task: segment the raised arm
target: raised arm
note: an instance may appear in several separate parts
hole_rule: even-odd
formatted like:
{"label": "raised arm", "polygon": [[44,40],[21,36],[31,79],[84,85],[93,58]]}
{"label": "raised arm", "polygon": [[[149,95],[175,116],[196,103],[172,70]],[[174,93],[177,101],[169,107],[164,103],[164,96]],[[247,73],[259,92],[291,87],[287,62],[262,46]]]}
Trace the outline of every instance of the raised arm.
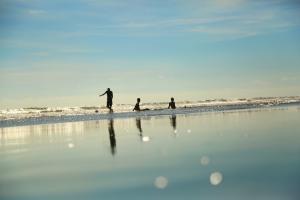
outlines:
{"label": "raised arm", "polygon": [[98,96],[102,96],[106,94],[107,92],[108,91],[105,92],[102,94]]}

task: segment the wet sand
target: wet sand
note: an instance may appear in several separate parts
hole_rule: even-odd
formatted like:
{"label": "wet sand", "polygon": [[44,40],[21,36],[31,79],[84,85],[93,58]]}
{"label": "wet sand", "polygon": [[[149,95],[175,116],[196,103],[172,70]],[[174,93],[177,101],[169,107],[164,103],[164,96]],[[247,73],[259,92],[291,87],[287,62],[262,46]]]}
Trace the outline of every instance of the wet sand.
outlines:
{"label": "wet sand", "polygon": [[157,199],[289,199],[298,199],[299,195],[300,175],[300,106],[290,106],[269,109],[255,110],[242,110],[226,112],[217,112],[171,115],[167,116],[138,116],[134,118],[114,119],[35,125],[1,128],[0,165],[0,199]]}

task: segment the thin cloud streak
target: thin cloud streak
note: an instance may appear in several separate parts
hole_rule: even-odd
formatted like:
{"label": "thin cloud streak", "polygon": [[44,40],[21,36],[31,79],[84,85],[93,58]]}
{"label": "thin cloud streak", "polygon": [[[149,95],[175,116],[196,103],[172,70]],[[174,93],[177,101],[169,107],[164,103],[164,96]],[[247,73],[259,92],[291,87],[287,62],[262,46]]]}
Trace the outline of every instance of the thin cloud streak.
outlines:
{"label": "thin cloud streak", "polygon": [[[78,103],[81,95],[95,95],[100,90],[107,87],[113,88],[117,98],[122,91],[121,103],[127,98],[135,100],[135,96],[144,92],[147,100],[156,101],[161,95],[176,95],[176,99],[181,96],[185,100],[207,98],[215,96],[222,97],[272,95],[293,95],[299,91],[299,44],[300,18],[299,7],[291,0],[271,0],[267,1],[255,0],[175,0],[168,1],[150,0],[85,0],[55,0],[51,1],[35,0],[3,0],[1,5],[5,4],[6,12],[0,13],[0,60],[0,91],[8,106],[12,106],[11,100],[16,100],[14,105],[22,105],[26,96],[34,97],[30,104],[53,104],[61,105],[61,101],[43,99],[48,96],[54,99],[60,96],[76,95],[64,102],[68,105]],[[90,96],[83,101],[89,102],[89,98],[95,98]]]}
{"label": "thin cloud streak", "polygon": [[39,16],[44,15],[48,13],[44,10],[28,10],[27,13],[30,15],[37,16],[41,17]]}
{"label": "thin cloud streak", "polygon": [[[42,32],[46,35],[53,35],[64,38],[71,37],[117,36],[139,36],[143,37],[177,35],[184,33],[205,33],[212,37],[223,35],[225,40],[228,35],[228,39],[232,39],[235,35],[237,39],[246,36],[256,36],[262,34],[266,34],[273,31],[280,31],[295,27],[299,27],[300,20],[297,20],[300,14],[291,13],[290,10],[280,10],[278,6],[284,3],[277,0],[266,2],[243,0],[221,0],[191,1],[187,2],[178,0],[173,3],[177,6],[187,4],[193,5],[200,8],[198,16],[190,17],[185,16],[177,17],[171,16],[158,19],[155,17],[148,19],[143,16],[139,18],[126,19],[124,20],[122,14],[117,14],[104,23],[98,26],[93,23],[83,23],[79,22],[71,25],[71,29],[49,30]],[[43,9],[28,9],[27,13],[46,23],[54,19],[66,20],[72,17],[78,19],[84,18],[88,19],[106,19],[105,15],[100,12],[95,12],[95,10],[79,10],[63,12],[53,10],[49,12]],[[129,5],[142,7],[148,5],[143,1],[136,5],[133,1],[112,1],[108,2],[104,1],[87,0],[79,2],[85,3],[90,6],[105,7],[129,7]],[[207,9],[211,11],[204,15],[200,14]],[[265,9],[266,5],[275,7]],[[230,8],[232,12],[223,12]],[[31,5],[30,1],[28,4]]]}

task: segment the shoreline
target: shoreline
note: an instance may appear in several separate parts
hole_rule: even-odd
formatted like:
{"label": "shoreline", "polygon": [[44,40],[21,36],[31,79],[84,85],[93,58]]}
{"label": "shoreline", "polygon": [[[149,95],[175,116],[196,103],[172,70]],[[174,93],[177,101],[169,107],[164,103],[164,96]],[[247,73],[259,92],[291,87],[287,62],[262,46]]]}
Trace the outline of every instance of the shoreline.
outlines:
{"label": "shoreline", "polygon": [[204,106],[182,107],[173,110],[171,109],[156,109],[147,111],[133,112],[127,112],[105,113],[84,114],[70,115],[50,116],[30,117],[18,119],[14,119],[0,120],[0,128],[14,127],[19,126],[25,126],[46,124],[50,124],[72,122],[86,121],[97,120],[104,120],[117,119],[128,118],[145,117],[166,116],[179,115],[201,113],[223,112],[245,110],[266,109],[290,106],[300,106],[300,101],[296,102],[283,103],[273,104],[257,104],[253,103],[245,104],[238,104],[220,105]]}

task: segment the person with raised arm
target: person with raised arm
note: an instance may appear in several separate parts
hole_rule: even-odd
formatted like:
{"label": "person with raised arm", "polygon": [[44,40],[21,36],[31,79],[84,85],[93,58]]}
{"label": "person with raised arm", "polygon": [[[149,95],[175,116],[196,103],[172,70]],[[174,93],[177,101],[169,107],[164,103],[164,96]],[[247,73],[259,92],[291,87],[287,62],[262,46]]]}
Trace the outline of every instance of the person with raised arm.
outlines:
{"label": "person with raised arm", "polygon": [[112,111],[113,100],[112,102],[113,98],[113,92],[109,89],[111,88],[107,88],[107,91],[100,95],[98,96],[100,97],[106,94],[107,96],[107,103],[106,107],[111,111]]}

